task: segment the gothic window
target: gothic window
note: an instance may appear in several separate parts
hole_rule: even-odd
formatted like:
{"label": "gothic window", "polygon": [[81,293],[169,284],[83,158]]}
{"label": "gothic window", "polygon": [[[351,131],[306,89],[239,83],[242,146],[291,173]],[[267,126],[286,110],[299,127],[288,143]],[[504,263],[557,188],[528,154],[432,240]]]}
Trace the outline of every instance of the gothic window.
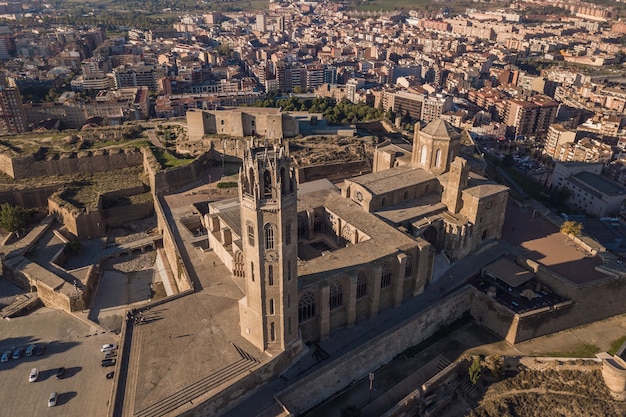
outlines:
{"label": "gothic window", "polygon": [[387,201],[386,197],[384,197],[382,198],[381,207],[385,207]]}
{"label": "gothic window", "polygon": [[254,268],[254,264],[255,263],[251,262],[251,279],[253,283],[255,281]]}
{"label": "gothic window", "polygon": [[367,279],[364,273],[363,272],[359,272],[357,278],[356,299],[361,298],[367,295]]}
{"label": "gothic window", "polygon": [[291,242],[291,222],[287,222],[287,223],[285,226],[285,232],[284,240],[286,245],[289,245]]}
{"label": "gothic window", "polygon": [[352,229],[351,229],[349,225],[346,224],[343,228],[342,231],[342,237],[349,241],[352,241],[353,235]]}
{"label": "gothic window", "polygon": [[281,186],[281,190],[282,194],[287,194],[289,182],[286,174],[286,170],[283,166],[280,171]]}
{"label": "gothic window", "polygon": [[311,319],[315,316],[315,299],[314,295],[310,292],[306,292],[299,300],[298,311],[298,318],[300,323],[304,322]]}
{"label": "gothic window", "polygon": [[254,247],[255,245],[255,239],[254,226],[250,223],[248,223],[247,228],[249,245]]}
{"label": "gothic window", "polygon": [[243,257],[243,253],[241,251],[237,251],[235,255],[235,259],[234,272],[235,276],[242,277],[246,276],[245,275],[245,265]]}
{"label": "gothic window", "polygon": [[320,216],[315,215],[314,218],[314,232],[320,232],[322,228],[322,223],[320,218],[318,217]]}
{"label": "gothic window", "polygon": [[426,145],[424,145],[422,146],[420,164],[422,165],[426,165],[427,161],[427,149]]}
{"label": "gothic window", "polygon": [[264,198],[271,198],[272,196],[272,179],[271,174],[269,170],[265,170],[263,177],[263,182]]}
{"label": "gothic window", "polygon": [[287,280],[290,281],[291,279],[291,260],[289,260],[287,266]]}
{"label": "gothic window", "polygon": [[269,314],[272,315],[274,314],[274,301],[275,300],[271,299],[269,301]]}
{"label": "gothic window", "polygon": [[332,283],[330,290],[330,298],[329,302],[330,306],[330,310],[336,309],[342,305],[342,289],[341,285],[339,281],[336,281]]}
{"label": "gothic window", "polygon": [[264,228],[265,230],[265,249],[273,249],[274,247],[274,230],[271,224],[266,224]]}
{"label": "gothic window", "polygon": [[270,264],[268,267],[268,285],[272,286],[273,284],[274,286],[273,268],[272,264],[271,266]]}
{"label": "gothic window", "polygon": [[382,266],[381,287],[382,289],[391,285],[391,271],[388,263],[384,262]]}
{"label": "gothic window", "polygon": [[406,191],[404,193],[403,199],[406,200],[409,198],[409,193],[410,192]]}
{"label": "gothic window", "polygon": [[405,278],[407,278],[411,276],[413,271],[413,260],[411,255],[407,253],[407,257],[405,267]]}
{"label": "gothic window", "polygon": [[441,151],[439,148],[436,152],[435,165],[436,167],[440,167],[441,165]]}

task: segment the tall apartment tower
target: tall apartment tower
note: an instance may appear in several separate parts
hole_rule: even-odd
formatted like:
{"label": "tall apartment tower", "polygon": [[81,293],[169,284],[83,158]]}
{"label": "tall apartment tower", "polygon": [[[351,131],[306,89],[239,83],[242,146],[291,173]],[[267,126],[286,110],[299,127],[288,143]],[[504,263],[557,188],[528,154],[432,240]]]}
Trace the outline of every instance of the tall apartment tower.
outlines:
{"label": "tall apartment tower", "polygon": [[27,121],[19,90],[17,86],[12,78],[5,78],[3,73],[0,76],[0,135],[24,133],[27,129]]}
{"label": "tall apartment tower", "polygon": [[239,180],[242,245],[245,267],[245,297],[239,301],[241,334],[259,349],[272,354],[283,352],[299,340],[298,333],[297,235],[297,186],[294,173],[291,167],[287,148],[281,144],[271,149],[256,146],[251,142],[245,149],[243,165]]}

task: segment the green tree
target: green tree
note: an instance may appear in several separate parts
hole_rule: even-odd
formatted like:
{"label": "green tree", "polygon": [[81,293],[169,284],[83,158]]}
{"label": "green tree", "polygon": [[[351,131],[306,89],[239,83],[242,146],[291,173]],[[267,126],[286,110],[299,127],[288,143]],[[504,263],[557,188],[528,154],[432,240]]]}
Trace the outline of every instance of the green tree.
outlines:
{"label": "green tree", "polygon": [[77,241],[73,241],[66,243],[66,244],[63,250],[64,254],[69,255],[74,255],[78,253],[80,251],[81,247],[81,243]]}
{"label": "green tree", "polygon": [[473,385],[477,384],[481,376],[481,362],[479,357],[475,357],[473,361],[468,370],[470,381]]}
{"label": "green tree", "polygon": [[565,234],[569,236],[569,235],[573,235],[576,236],[580,234],[583,228],[583,226],[581,222],[571,221],[567,221],[563,222],[562,226],[561,224],[560,232]]}
{"label": "green tree", "polygon": [[30,220],[31,211],[20,206],[13,206],[8,203],[3,203],[0,207],[0,227],[1,227],[10,232],[17,232],[24,229]]}

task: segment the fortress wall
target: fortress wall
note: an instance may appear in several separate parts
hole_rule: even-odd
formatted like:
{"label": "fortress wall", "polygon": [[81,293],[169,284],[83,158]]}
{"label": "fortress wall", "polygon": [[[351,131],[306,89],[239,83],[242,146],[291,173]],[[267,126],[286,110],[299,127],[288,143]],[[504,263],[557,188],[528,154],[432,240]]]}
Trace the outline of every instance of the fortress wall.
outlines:
{"label": "fortress wall", "polygon": [[163,248],[170,266],[172,272],[176,282],[178,291],[181,292],[189,290],[193,290],[193,286],[176,244],[174,236],[169,225],[159,198],[155,196],[154,201],[154,209],[156,214],[158,227],[162,233],[163,239]]}
{"label": "fortress wall", "polygon": [[278,399],[293,415],[297,415],[315,406],[325,399],[356,381],[364,377],[370,372],[389,362],[398,354],[431,336],[440,326],[448,324],[456,320],[469,310],[469,294],[470,289],[466,286],[445,299],[438,302],[411,318],[395,326],[384,333],[376,337],[358,349],[336,359],[325,366],[276,395]]}
{"label": "fortress wall", "polygon": [[39,187],[30,187],[22,189],[16,189],[4,191],[0,191],[0,202],[7,202],[13,205],[19,205],[27,208],[44,207],[48,206],[48,199],[51,195],[59,190],[62,184],[54,184],[56,185],[51,185]]}
{"label": "fortress wall", "polygon": [[333,164],[302,167],[296,169],[296,178],[298,183],[303,183],[323,179],[327,179],[332,182],[341,180],[364,174],[371,173],[372,171],[369,161],[364,160],[360,161],[345,162]]}
{"label": "fortress wall", "polygon": [[[158,170],[151,161],[154,157],[144,156],[144,169],[148,172],[150,179],[150,186],[154,194],[160,194],[172,191],[180,188],[196,180],[200,179],[210,165],[211,167],[210,152],[207,152],[197,157],[193,162],[183,166],[162,170]],[[150,153],[148,150],[146,153]]]}
{"label": "fortress wall", "polygon": [[0,171],[4,173],[13,178],[15,178],[15,176],[13,164],[13,157],[12,159],[9,155],[2,153],[0,153]]}
{"label": "fortress wall", "polygon": [[63,154],[57,157],[51,155],[48,159],[37,161],[30,155],[13,159],[13,168],[12,177],[18,179],[42,176],[65,175],[80,173],[86,173],[115,170],[133,166],[141,165],[142,161],[142,154],[137,148],[131,148],[123,149],[119,148],[117,149],[98,151],[86,151],[75,153],[69,153]]}
{"label": "fortress wall", "polygon": [[509,341],[507,337],[514,322],[514,312],[501,305],[491,298],[470,286],[471,290],[469,294],[470,313],[475,320],[499,336],[505,339],[511,343],[515,341]]}
{"label": "fortress wall", "polygon": [[119,227],[134,221],[148,217],[154,214],[154,202],[146,202],[139,204],[135,204],[128,206],[109,208],[111,209],[102,210],[102,218],[108,227]]}

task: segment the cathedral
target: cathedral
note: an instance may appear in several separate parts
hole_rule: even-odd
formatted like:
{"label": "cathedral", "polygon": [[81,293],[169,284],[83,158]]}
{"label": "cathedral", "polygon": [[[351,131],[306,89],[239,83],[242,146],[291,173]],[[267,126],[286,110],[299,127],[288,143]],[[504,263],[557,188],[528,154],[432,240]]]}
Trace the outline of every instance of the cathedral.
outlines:
{"label": "cathedral", "polygon": [[379,311],[394,307],[422,292],[432,281],[435,253],[443,254],[451,261],[467,256],[487,243],[500,238],[508,193],[507,187],[493,183],[471,169],[472,159],[461,155],[462,134],[444,120],[435,120],[421,129],[417,125],[412,148],[389,144],[376,148],[373,173],[345,180],[339,188],[325,179],[297,185],[287,146],[280,143],[270,147],[256,146],[252,141],[246,148],[239,180],[239,197],[211,203],[203,221],[208,231],[209,245],[236,277],[245,280],[245,293],[239,304],[241,334],[263,352],[275,354],[291,349],[302,342],[324,339],[335,330],[375,316]]}

